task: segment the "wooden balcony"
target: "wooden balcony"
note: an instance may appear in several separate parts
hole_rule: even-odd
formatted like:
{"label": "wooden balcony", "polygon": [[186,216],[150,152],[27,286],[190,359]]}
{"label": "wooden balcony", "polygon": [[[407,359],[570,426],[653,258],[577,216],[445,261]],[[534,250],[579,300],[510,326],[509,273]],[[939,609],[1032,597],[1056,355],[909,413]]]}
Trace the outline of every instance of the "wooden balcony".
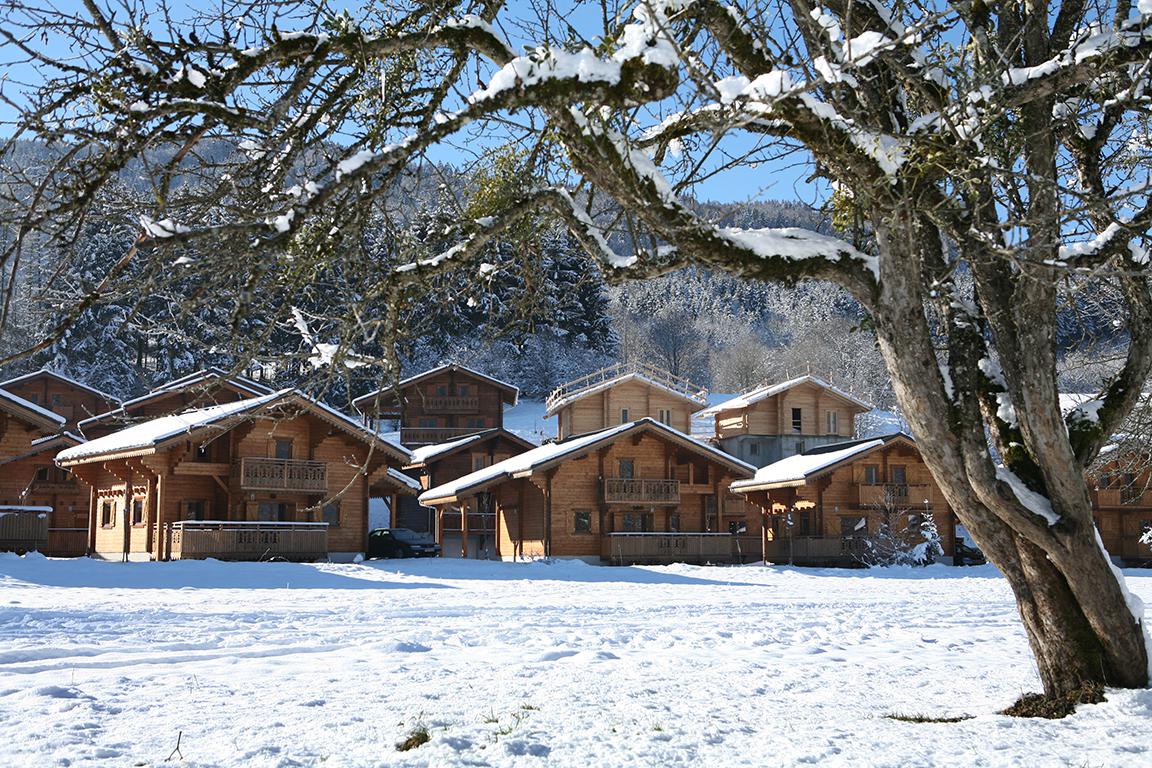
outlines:
{"label": "wooden balcony", "polygon": [[675,505],[680,503],[680,480],[670,479],[611,478],[606,478],[603,483],[606,503]]}
{"label": "wooden balcony", "polygon": [[478,396],[432,396],[424,399],[423,409],[426,413],[447,414],[469,414],[479,412],[480,400]]}
{"label": "wooden balcony", "polygon": [[36,508],[23,509],[15,508],[0,508],[0,551],[7,551],[21,553],[32,551],[43,551],[47,548],[49,537],[49,510]]}
{"label": "wooden balcony", "polygon": [[859,503],[861,507],[882,507],[890,504],[893,505],[923,508],[924,500],[930,497],[930,488],[924,484],[888,484],[863,485],[859,486]]}
{"label": "wooden balcony", "polygon": [[213,558],[222,560],[253,561],[273,560],[306,561],[325,559],[328,555],[328,523],[243,522],[215,521],[182,521],[166,526],[167,548],[171,560]]}
{"label": "wooden balcony", "polygon": [[451,441],[486,430],[488,428],[423,428],[417,427],[415,428],[404,428],[400,429],[401,443],[405,446],[413,446],[437,444]]}
{"label": "wooden balcony", "polygon": [[730,562],[734,560],[734,537],[727,533],[610,533],[601,537],[601,559],[615,565],[687,563],[707,563]]}
{"label": "wooden balcony", "polygon": [[326,462],[287,459],[253,458],[249,457],[241,459],[241,487],[245,490],[272,491],[296,491],[314,493],[323,493],[328,491],[327,474],[327,466]]}

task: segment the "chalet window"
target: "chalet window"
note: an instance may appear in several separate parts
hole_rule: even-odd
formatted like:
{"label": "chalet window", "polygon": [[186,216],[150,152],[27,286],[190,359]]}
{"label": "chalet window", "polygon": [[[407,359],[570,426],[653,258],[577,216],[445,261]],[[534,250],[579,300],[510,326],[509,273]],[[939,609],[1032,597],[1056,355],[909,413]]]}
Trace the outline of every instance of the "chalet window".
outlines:
{"label": "chalet window", "polygon": [[879,466],[874,464],[868,464],[863,466],[864,476],[864,485],[877,485],[879,482]]}
{"label": "chalet window", "polygon": [[1143,496],[1144,486],[1136,484],[1134,475],[1130,473],[1123,473],[1121,480],[1121,491],[1120,495],[1122,504],[1138,504]]}
{"label": "chalet window", "polygon": [[840,535],[844,538],[861,537],[867,535],[867,517],[862,517],[855,516],[851,517],[840,517]]}
{"label": "chalet window", "polygon": [[469,428],[480,429],[484,429],[486,426],[484,417],[470,417],[467,421],[467,425]]}
{"label": "chalet window", "polygon": [[634,512],[623,514],[623,532],[635,533],[650,532],[653,530],[653,517],[652,513]]}
{"label": "chalet window", "polygon": [[285,460],[292,459],[292,454],[293,444],[291,439],[275,439],[275,458]]}
{"label": "chalet window", "polygon": [[470,393],[469,389],[469,385],[465,384],[459,384],[458,387],[458,395],[462,397],[467,397]]}
{"label": "chalet window", "polygon": [[26,399],[30,402],[34,404],[39,405],[39,394],[29,394]]}
{"label": "chalet window", "polygon": [[717,527],[717,497],[713,494],[704,494],[701,499],[706,531],[715,532]]}
{"label": "chalet window", "polygon": [[289,504],[270,501],[259,502],[257,509],[257,520],[263,522],[289,522],[290,512]]}
{"label": "chalet window", "polygon": [[114,503],[112,500],[102,500],[100,507],[100,523],[102,527],[110,528],[115,526]]}
{"label": "chalet window", "polygon": [[736,519],[734,520],[729,520],[728,523],[729,533],[732,535],[742,535],[747,533],[747,522],[743,519]]}
{"label": "chalet window", "polygon": [[635,477],[634,459],[629,458],[627,459],[620,459],[618,463],[619,469],[619,477],[625,479],[631,479]]}
{"label": "chalet window", "polygon": [[50,467],[41,467],[37,469],[35,478],[39,482],[48,482],[50,477]]}
{"label": "chalet window", "polygon": [[628,408],[622,408],[620,411],[620,423],[626,423],[630,421],[630,412]]}
{"label": "chalet window", "polygon": [[140,498],[135,498],[132,500],[131,517],[131,524],[135,526],[144,524],[144,499]]}
{"label": "chalet window", "polygon": [[472,471],[477,471],[485,468],[489,466],[489,461],[487,456],[483,454],[472,454]]}
{"label": "chalet window", "polygon": [[802,408],[792,408],[791,413],[792,431],[797,432],[802,432]]}
{"label": "chalet window", "polygon": [[1112,481],[1112,476],[1109,474],[1102,474],[1098,479],[1096,484],[1098,489],[1107,489],[1111,487]]}
{"label": "chalet window", "polygon": [[436,395],[440,397],[444,397],[448,396],[448,389],[447,385],[437,385],[436,390]]}
{"label": "chalet window", "polygon": [[422,417],[419,421],[419,427],[425,429],[432,429],[437,427],[436,418]]}
{"label": "chalet window", "polygon": [[206,519],[206,502],[203,500],[190,500],[185,502],[185,512],[184,519],[193,521]]}
{"label": "chalet window", "polygon": [[826,413],[827,427],[827,434],[832,435],[838,434],[838,413],[834,411],[830,411]]}
{"label": "chalet window", "polygon": [[331,527],[340,527],[340,501],[333,501],[324,505],[322,509],[322,522],[327,523]]}
{"label": "chalet window", "polygon": [[54,407],[62,405],[62,396],[58,393],[51,395],[51,403]]}
{"label": "chalet window", "polygon": [[664,408],[658,410],[658,420],[665,425],[672,425],[672,413],[671,409],[662,409]]}
{"label": "chalet window", "polygon": [[906,486],[907,484],[906,467],[902,465],[893,465],[890,469],[892,484],[899,486]]}
{"label": "chalet window", "polygon": [[573,513],[573,527],[575,533],[591,533],[591,511],[580,510]]}
{"label": "chalet window", "polygon": [[681,521],[680,514],[673,512],[674,513],[669,513],[667,521],[667,532],[681,532]]}

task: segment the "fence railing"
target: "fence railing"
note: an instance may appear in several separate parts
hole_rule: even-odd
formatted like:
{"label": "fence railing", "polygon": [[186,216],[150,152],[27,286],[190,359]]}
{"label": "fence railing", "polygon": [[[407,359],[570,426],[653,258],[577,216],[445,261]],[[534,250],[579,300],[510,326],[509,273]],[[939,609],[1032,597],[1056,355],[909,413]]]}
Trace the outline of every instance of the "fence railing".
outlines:
{"label": "fence railing", "polygon": [[88,528],[49,528],[47,544],[44,550],[44,554],[55,557],[78,557],[86,554],[88,546]]}
{"label": "fence railing", "polygon": [[217,521],[181,521],[167,525],[165,534],[168,538],[167,547],[172,560],[214,558],[224,560],[266,560],[277,559],[299,561],[325,559],[328,554],[328,523],[243,522]]}
{"label": "fence railing", "polygon": [[730,562],[734,559],[734,537],[726,533],[611,533],[603,536],[601,542],[601,558],[615,565],[685,563]]}
{"label": "fence railing", "polygon": [[246,457],[241,460],[241,487],[246,490],[324,492],[328,490],[326,462],[300,460]]}
{"label": "fence railing", "polygon": [[680,481],[672,479],[608,478],[604,482],[605,502],[613,503],[679,504],[680,499]]}
{"label": "fence railing", "polygon": [[432,396],[424,399],[423,410],[429,413],[446,413],[450,414],[469,413],[474,413],[478,411],[480,402],[478,396]]}
{"label": "fence railing", "polygon": [[702,406],[707,404],[707,390],[685,378],[644,362],[636,362],[618,363],[561,385],[551,392],[546,399],[546,410],[550,411],[561,401],[624,375],[632,373],[637,373],[672,391],[685,396]]}
{"label": "fence railing", "polygon": [[860,563],[864,553],[866,545],[862,539],[851,537],[808,537],[802,536],[789,538],[785,536],[766,542],[764,556],[767,560],[777,563],[792,563],[802,565],[854,565]]}
{"label": "fence railing", "polygon": [[48,543],[48,530],[50,510],[37,508],[22,509],[16,508],[0,509],[0,551],[22,552],[37,551],[44,551]]}

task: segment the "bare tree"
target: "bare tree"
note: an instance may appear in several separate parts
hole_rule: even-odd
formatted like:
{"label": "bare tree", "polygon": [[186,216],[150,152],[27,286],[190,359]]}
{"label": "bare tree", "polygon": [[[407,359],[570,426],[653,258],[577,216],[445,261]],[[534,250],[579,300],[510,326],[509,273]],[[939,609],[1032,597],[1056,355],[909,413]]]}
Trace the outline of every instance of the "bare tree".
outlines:
{"label": "bare tree", "polygon": [[[1094,532],[1084,469],[1132,408],[1152,365],[1152,302],[1147,283],[1149,137],[1146,114],[1152,19],[1127,1],[1010,4],[779,0],[739,9],[716,0],[645,0],[619,19],[607,3],[596,13],[502,14],[498,1],[401,7],[354,17],[317,2],[230,2],[177,24],[167,8],[151,11],[131,0],[87,0],[75,15],[23,0],[6,0],[2,36],[51,79],[21,104],[21,133],[54,142],[59,160],[38,178],[7,186],[15,236],[4,258],[18,259],[31,234],[66,240],[111,179],[128,171],[148,180],[155,204],[141,214],[139,240],[122,261],[147,260],[159,282],[178,253],[207,296],[242,264],[236,317],[266,293],[282,304],[333,268],[357,279],[329,297],[334,365],[358,345],[396,331],[396,312],[430,277],[453,269],[477,269],[486,243],[536,215],[559,217],[614,280],[643,279],[693,263],[772,283],[819,279],[838,283],[868,311],[900,405],[948,502],[1013,588],[1047,695],[1065,695],[1090,682],[1136,688],[1149,683],[1142,609],[1130,598]],[[461,218],[437,252],[400,251],[392,261],[358,259],[357,223],[371,215],[391,216],[407,174],[450,140],[460,153],[497,142],[522,146],[523,169],[488,214]],[[693,186],[731,168],[805,162],[834,189],[830,202],[851,227],[849,240],[803,230],[748,230],[711,224],[685,201]],[[1056,376],[1058,285],[1069,275],[1111,286],[1120,300],[1124,358],[1097,397],[1066,414],[1060,409]],[[226,169],[205,148],[234,147]],[[523,55],[506,42],[512,35],[535,44]],[[68,312],[46,338],[67,328]]]}

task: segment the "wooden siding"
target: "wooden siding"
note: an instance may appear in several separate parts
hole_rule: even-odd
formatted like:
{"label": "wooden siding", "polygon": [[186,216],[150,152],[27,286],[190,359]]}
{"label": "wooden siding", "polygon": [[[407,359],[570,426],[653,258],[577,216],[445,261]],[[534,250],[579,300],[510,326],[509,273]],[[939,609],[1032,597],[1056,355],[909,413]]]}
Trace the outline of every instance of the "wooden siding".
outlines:
{"label": "wooden siding", "polygon": [[[813,383],[802,383],[779,394],[766,398],[738,411],[722,411],[716,420],[716,437],[723,438],[744,434],[759,435],[809,435],[820,436],[832,434],[849,439],[854,433],[854,417],[865,410],[842,399]],[[795,407],[801,409],[801,431],[793,430],[792,411]],[[837,431],[830,433],[827,428],[827,414],[831,412],[837,414]]]}
{"label": "wooden siding", "polygon": [[77,422],[117,407],[118,403],[49,375],[42,374],[4,387],[6,391],[56,413],[67,420],[65,429],[75,430]]}
{"label": "wooden siding", "polygon": [[671,412],[670,426],[686,434],[691,431],[691,415],[699,406],[642,381],[629,380],[579,399],[557,411],[559,438],[563,439],[574,435],[597,431],[622,423],[621,416],[622,409],[628,409],[628,422],[647,417],[659,420],[661,409]]}
{"label": "wooden siding", "polygon": [[[447,369],[427,378],[404,387],[401,391],[403,402],[398,408],[394,398],[387,393],[381,394],[378,412],[374,412],[372,402],[366,403],[363,408],[369,421],[376,419],[400,419],[405,444],[426,444],[440,442],[485,429],[502,427],[505,391],[492,383],[461,370]],[[421,434],[420,430],[438,429],[436,433]]]}

